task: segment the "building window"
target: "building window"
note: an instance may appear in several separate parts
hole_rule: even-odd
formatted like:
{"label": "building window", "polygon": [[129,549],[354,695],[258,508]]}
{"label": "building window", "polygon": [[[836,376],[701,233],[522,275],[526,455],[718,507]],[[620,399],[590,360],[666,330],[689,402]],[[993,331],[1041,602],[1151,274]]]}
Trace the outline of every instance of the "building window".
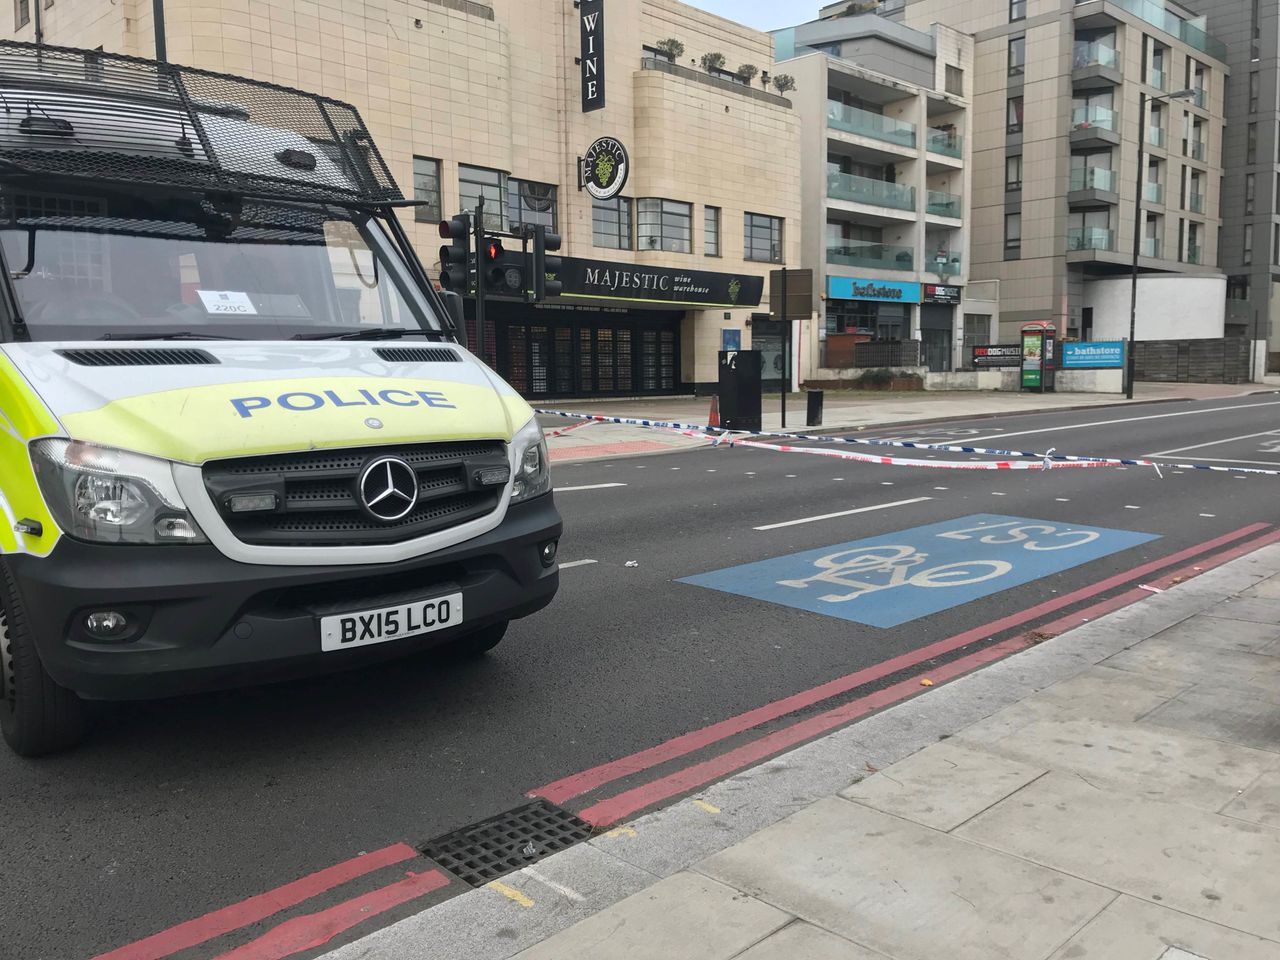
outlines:
{"label": "building window", "polygon": [[1008,98],[1007,104],[1007,132],[1011,134],[1016,134],[1021,132],[1023,128],[1023,113],[1024,101],[1022,96]]}
{"label": "building window", "polygon": [[1254,71],[1249,74],[1249,92],[1248,113],[1257,113],[1259,108],[1260,86],[1260,72]]}
{"label": "building window", "polygon": [[1245,178],[1245,215],[1254,215],[1256,183],[1256,176],[1252,173],[1248,173]]}
{"label": "building window", "polygon": [[1250,277],[1247,274],[1227,277],[1227,299],[1235,301],[1245,301],[1249,300],[1250,294]]}
{"label": "building window", "polygon": [[1023,76],[1025,64],[1025,36],[1017,36],[1009,38],[1008,51],[1008,76]]}
{"label": "building window", "polygon": [[438,222],[442,220],[440,188],[440,161],[418,156],[413,156],[413,177],[414,199],[420,203],[414,210],[414,220],[420,222]]}
{"label": "building window", "polygon": [[1009,20],[1013,22],[1025,19],[1026,15],[1026,0],[1010,0],[1009,7]]}
{"label": "building window", "polygon": [[950,65],[946,65],[945,70],[945,88],[947,93],[959,96],[964,96],[963,72],[960,68]]}
{"label": "building window", "polygon": [[744,259],[750,261],[777,263],[783,263],[783,220],[779,218],[751,213],[745,213],[744,218]]}
{"label": "building window", "polygon": [[15,29],[19,29],[28,24],[31,17],[30,0],[15,0]]}
{"label": "building window", "polygon": [[1276,173],[1276,180],[1275,205],[1275,212],[1280,215],[1280,173]]}
{"label": "building window", "polygon": [[1243,232],[1243,246],[1242,265],[1251,265],[1253,258],[1253,224],[1245,224]]}
{"label": "building window", "polygon": [[1016,191],[1022,189],[1022,155],[1015,155],[1006,157],[1006,180],[1005,189],[1008,191]]}
{"label": "building window", "polygon": [[505,196],[507,175],[500,171],[465,165],[459,165],[459,195],[463,212],[473,214],[482,196],[485,202],[485,223],[481,226],[486,229],[505,229]]}
{"label": "building window", "polygon": [[704,255],[711,257],[721,257],[720,235],[721,231],[721,211],[719,207],[705,206],[704,211]]}
{"label": "building window", "polygon": [[990,344],[991,340],[991,316],[978,314],[964,314],[963,340],[965,346]]}
{"label": "building window", "polygon": [[1280,224],[1273,224],[1272,264],[1280,265]]}
{"label": "building window", "polygon": [[552,231],[557,227],[557,189],[555,185],[510,178],[507,185],[507,208],[508,226],[513,229],[519,226],[543,226]]}
{"label": "building window", "polygon": [[1257,145],[1258,141],[1257,132],[1257,123],[1252,122],[1247,125],[1247,135],[1246,162],[1250,164],[1257,162]]}
{"label": "building window", "polygon": [[1005,214],[1004,233],[1004,259],[1009,260],[1020,259],[1021,235],[1021,213]]}
{"label": "building window", "polygon": [[629,250],[633,248],[633,201],[629,198],[617,197],[611,200],[603,200],[593,199],[593,246],[608,249]]}
{"label": "building window", "polygon": [[643,198],[638,201],[637,221],[639,245],[642,250],[662,250],[667,252],[692,253],[692,204],[653,198]]}

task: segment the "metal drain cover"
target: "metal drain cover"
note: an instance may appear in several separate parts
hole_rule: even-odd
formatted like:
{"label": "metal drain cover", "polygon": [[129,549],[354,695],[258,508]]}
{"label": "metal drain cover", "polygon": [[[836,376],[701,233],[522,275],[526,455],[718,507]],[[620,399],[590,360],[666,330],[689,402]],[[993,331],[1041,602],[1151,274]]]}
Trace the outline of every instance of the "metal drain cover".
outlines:
{"label": "metal drain cover", "polygon": [[477,887],[536,862],[591,837],[594,828],[567,811],[540,799],[531,803],[429,841],[422,848],[423,854],[470,885]]}

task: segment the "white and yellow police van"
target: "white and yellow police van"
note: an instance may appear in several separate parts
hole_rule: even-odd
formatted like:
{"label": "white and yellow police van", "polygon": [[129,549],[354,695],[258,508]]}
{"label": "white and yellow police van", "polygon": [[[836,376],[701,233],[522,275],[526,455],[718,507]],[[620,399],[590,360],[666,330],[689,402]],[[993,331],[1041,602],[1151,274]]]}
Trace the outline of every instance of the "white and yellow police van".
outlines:
{"label": "white and yellow police van", "polygon": [[355,109],[337,101],[252,81],[93,51],[0,43],[0,727],[13,750],[31,756],[67,747],[84,733],[83,699],[134,699],[276,680],[436,646],[455,654],[479,654],[499,643],[509,621],[542,609],[558,590],[556,551],[562,523],[553,502],[545,440],[528,404],[463,346],[457,315],[436,293],[394,213],[404,201]]}

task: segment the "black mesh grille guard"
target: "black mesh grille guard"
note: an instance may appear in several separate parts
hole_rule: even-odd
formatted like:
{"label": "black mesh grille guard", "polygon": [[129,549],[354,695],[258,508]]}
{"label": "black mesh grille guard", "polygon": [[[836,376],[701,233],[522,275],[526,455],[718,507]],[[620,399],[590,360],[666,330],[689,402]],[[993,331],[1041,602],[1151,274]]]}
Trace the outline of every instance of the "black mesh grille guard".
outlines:
{"label": "black mesh grille guard", "polygon": [[127,184],[135,190],[157,187],[268,198],[375,206],[404,200],[357,110],[349,104],[277,85],[165,63],[95,51],[0,41],[0,177],[19,175]]}

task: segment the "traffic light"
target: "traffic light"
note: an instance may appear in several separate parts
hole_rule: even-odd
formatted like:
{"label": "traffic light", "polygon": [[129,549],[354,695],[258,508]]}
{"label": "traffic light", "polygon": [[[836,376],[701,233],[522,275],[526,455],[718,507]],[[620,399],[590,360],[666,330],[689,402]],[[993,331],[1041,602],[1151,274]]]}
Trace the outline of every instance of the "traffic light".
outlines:
{"label": "traffic light", "polygon": [[484,241],[482,254],[484,282],[486,291],[495,295],[510,296],[522,295],[524,287],[524,272],[519,261],[520,256],[507,256],[500,237],[487,237]]}
{"label": "traffic light", "polygon": [[442,221],[439,228],[440,236],[452,242],[440,247],[441,283],[445,289],[464,296],[468,293],[471,265],[471,217],[467,214],[462,214],[451,219]]}
{"label": "traffic light", "polygon": [[[545,226],[539,225],[534,227],[534,251],[533,255],[534,289],[534,300],[541,301],[552,296],[559,296],[562,290],[562,283],[558,278],[562,269],[562,258],[547,253],[557,251],[561,248],[562,241],[560,235],[550,232]],[[548,275],[557,278],[548,280]]]}

